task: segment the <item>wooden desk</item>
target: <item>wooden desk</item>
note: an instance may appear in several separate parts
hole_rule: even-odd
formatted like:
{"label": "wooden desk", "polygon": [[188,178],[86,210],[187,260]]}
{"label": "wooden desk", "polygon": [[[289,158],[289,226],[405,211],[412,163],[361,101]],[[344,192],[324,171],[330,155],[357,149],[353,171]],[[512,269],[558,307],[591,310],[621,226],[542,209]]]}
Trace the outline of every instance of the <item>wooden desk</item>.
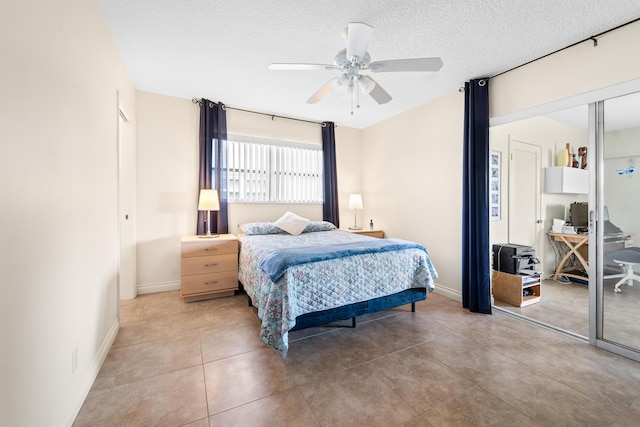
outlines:
{"label": "wooden desk", "polygon": [[[558,276],[562,275],[582,280],[588,280],[588,250],[589,238],[588,234],[565,234],[548,232],[547,234],[556,242],[558,242],[558,249],[562,251],[561,246],[567,251],[558,265],[552,279],[557,280]],[[632,245],[634,233],[616,233],[604,235],[604,247],[605,253],[608,252],[621,249]],[[576,266],[566,267],[565,265],[573,254],[578,260],[580,265]],[[581,270],[584,269],[583,275],[569,273],[572,271]]]}
{"label": "wooden desk", "polygon": [[[588,263],[583,254],[588,257],[586,247],[587,249],[589,237],[588,234],[566,234],[549,232],[548,235],[553,238],[554,241],[563,243],[567,250],[566,253],[558,265],[554,274],[553,279],[556,280],[560,274],[565,276],[585,280],[588,276]],[[584,275],[580,275],[569,273],[571,271],[580,270],[579,266],[564,267],[566,263],[573,254],[578,259],[584,270]]]}

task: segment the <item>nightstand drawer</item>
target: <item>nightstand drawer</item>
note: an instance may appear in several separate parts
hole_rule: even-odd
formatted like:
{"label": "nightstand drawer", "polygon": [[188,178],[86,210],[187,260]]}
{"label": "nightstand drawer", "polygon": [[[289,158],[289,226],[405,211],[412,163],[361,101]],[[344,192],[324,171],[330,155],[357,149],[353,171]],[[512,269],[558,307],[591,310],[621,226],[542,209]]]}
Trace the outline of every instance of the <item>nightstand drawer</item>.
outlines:
{"label": "nightstand drawer", "polygon": [[238,278],[237,271],[225,271],[225,272],[206,274],[201,274],[189,276],[183,276],[181,286],[181,296],[185,296],[193,294],[229,290],[234,290],[238,288]]}
{"label": "nightstand drawer", "polygon": [[201,241],[193,241],[182,245],[181,250],[182,257],[196,257],[213,255],[232,254],[237,254],[238,248],[238,244],[237,240],[225,241],[216,241],[214,237],[213,239],[204,239]]}
{"label": "nightstand drawer", "polygon": [[232,254],[182,258],[181,263],[181,272],[182,276],[228,271],[237,271],[238,265],[238,255],[234,253]]}

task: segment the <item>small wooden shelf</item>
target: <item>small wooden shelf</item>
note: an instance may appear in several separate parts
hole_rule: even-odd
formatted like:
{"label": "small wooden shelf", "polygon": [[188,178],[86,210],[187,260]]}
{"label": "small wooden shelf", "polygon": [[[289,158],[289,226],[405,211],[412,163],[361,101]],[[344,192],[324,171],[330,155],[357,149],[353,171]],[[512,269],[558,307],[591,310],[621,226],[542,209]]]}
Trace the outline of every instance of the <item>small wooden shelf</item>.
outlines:
{"label": "small wooden shelf", "polygon": [[[541,298],[540,276],[519,275],[515,275],[503,272],[493,270],[493,295],[496,300],[510,304],[519,307],[524,307],[539,302]],[[533,295],[523,296],[525,289],[532,291]]]}

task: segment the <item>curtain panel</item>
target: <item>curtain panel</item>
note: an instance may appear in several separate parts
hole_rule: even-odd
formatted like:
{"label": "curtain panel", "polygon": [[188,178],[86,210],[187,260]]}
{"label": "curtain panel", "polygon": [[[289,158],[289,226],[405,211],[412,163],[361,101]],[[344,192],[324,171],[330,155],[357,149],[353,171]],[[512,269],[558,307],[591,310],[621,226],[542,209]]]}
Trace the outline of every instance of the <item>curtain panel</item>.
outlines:
{"label": "curtain panel", "polygon": [[463,222],[462,287],[463,307],[475,312],[491,314],[490,277],[489,195],[489,112],[488,79],[477,79],[465,83],[464,147],[463,174]]}
{"label": "curtain panel", "polygon": [[333,122],[322,122],[322,129],[323,167],[324,165],[323,178],[323,220],[330,222],[339,227],[339,209],[338,200],[337,177],[336,159],[335,138],[335,126]]}
{"label": "curtain panel", "polygon": [[[203,98],[199,101],[200,109],[199,150],[199,189],[218,189],[220,210],[216,212],[210,212],[212,218],[207,218],[210,223],[212,233],[224,234],[228,232],[228,204],[226,152],[227,130],[225,105],[221,103],[215,103]],[[197,226],[197,234],[204,234],[206,230],[205,222],[206,212],[198,211]]]}

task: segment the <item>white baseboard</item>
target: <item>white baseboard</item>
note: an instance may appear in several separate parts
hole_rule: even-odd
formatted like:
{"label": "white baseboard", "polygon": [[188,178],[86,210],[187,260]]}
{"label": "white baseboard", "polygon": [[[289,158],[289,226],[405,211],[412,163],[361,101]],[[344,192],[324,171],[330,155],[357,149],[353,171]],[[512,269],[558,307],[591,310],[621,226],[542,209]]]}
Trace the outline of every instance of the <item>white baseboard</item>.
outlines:
{"label": "white baseboard", "polygon": [[180,281],[175,281],[171,282],[165,282],[161,283],[149,284],[138,285],[137,290],[137,294],[147,294],[161,292],[172,291],[180,289]]}
{"label": "white baseboard", "polygon": [[434,292],[454,300],[462,302],[462,296],[461,291],[456,290],[440,285],[436,284]]}
{"label": "white baseboard", "polygon": [[78,414],[86,398],[87,397],[115,339],[119,330],[119,320],[116,318],[112,326],[100,347],[93,361],[87,370],[67,409],[57,425],[61,427],[71,426]]}

